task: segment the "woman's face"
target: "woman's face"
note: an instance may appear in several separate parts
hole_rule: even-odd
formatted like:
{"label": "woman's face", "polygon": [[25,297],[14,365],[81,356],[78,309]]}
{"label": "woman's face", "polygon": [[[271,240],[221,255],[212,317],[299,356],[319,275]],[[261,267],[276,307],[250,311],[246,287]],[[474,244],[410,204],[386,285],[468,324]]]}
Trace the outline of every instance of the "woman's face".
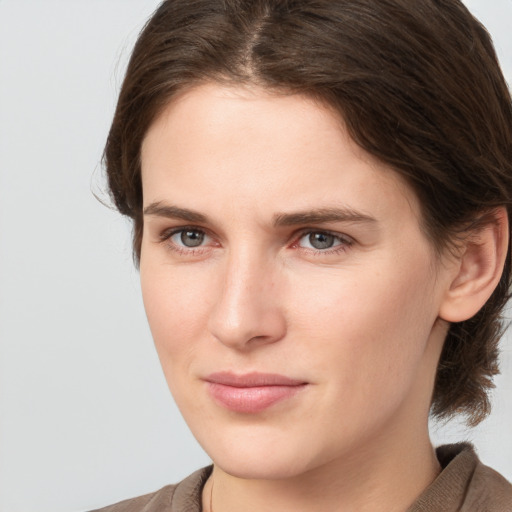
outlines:
{"label": "woman's face", "polygon": [[255,478],[276,478],[294,475],[355,455],[363,449],[400,443],[404,447],[426,424],[436,366],[447,326],[437,317],[449,282],[449,265],[440,264],[419,225],[419,204],[414,194],[396,174],[355,145],[335,113],[304,96],[276,96],[259,89],[230,88],[209,84],[187,91],[169,105],[149,129],[142,148],[142,175],[145,216],[140,269],[145,307],[160,360],[172,394],[194,435],[219,467],[232,474]]}

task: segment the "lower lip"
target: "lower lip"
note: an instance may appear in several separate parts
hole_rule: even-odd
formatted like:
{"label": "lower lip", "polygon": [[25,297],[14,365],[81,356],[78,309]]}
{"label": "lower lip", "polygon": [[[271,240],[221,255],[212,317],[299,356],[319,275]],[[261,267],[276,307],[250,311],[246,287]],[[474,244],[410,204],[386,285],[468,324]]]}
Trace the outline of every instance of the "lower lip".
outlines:
{"label": "lower lip", "polygon": [[280,385],[245,387],[237,387],[216,383],[208,382],[208,391],[215,401],[224,407],[233,411],[243,413],[258,413],[276,404],[292,397],[305,388],[306,384],[289,386],[290,385]]}

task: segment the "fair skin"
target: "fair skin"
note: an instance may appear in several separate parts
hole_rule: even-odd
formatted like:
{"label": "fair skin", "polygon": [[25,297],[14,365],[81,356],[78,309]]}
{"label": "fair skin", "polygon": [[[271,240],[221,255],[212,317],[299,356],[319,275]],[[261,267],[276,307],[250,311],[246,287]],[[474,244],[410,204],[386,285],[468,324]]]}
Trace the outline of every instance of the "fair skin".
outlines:
{"label": "fair skin", "polygon": [[[404,511],[437,475],[440,469],[429,439],[427,424],[435,371],[449,322],[472,312],[487,295],[493,279],[486,272],[485,291],[469,305],[460,291],[471,277],[484,274],[477,262],[490,259],[475,255],[466,266],[462,257],[436,255],[420,226],[420,206],[412,190],[394,172],[359,148],[350,138],[337,114],[305,97],[278,95],[259,89],[205,84],[184,92],[167,107],[150,127],[142,146],[142,176],[145,214],[140,266],[143,297],[150,326],[169,387],[190,429],[216,465],[203,493],[204,510],[209,510],[212,486],[214,512],[255,511]],[[252,382],[264,373],[289,383]],[[242,379],[244,388],[213,380]]]}

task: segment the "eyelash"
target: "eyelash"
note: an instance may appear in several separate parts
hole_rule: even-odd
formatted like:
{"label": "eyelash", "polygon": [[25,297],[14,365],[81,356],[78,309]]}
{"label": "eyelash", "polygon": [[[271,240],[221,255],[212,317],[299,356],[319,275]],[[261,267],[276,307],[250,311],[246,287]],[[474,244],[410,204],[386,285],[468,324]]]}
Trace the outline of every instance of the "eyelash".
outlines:
{"label": "eyelash", "polygon": [[[354,244],[354,240],[347,236],[332,231],[313,229],[310,228],[302,230],[294,236],[294,241],[290,246],[299,250],[305,251],[315,256],[331,255],[343,253]],[[174,235],[188,231],[204,234],[207,238],[211,236],[204,229],[191,226],[183,226],[185,227],[174,228],[163,231],[159,236],[160,242],[163,243],[171,250],[181,254],[192,256],[203,254],[208,247],[203,246],[191,247],[187,248],[174,244],[170,240]],[[333,247],[324,250],[318,249],[305,248],[298,245],[303,238],[312,234],[321,234],[334,237],[338,244]]]}
{"label": "eyelash", "polygon": [[203,246],[193,247],[188,248],[184,246],[182,247],[171,242],[171,239],[174,235],[188,231],[192,231],[197,233],[201,233],[206,236],[209,236],[207,232],[203,229],[198,228],[193,226],[183,226],[185,227],[174,228],[163,231],[159,236],[160,242],[166,245],[169,249],[178,253],[191,256],[198,255],[204,253],[207,248]]}
{"label": "eyelash", "polygon": [[[346,235],[326,230],[310,229],[305,229],[298,233],[291,247],[304,251],[306,251],[314,256],[334,255],[346,252],[353,244],[355,241]],[[338,245],[322,250],[320,249],[301,247],[297,244],[305,237],[313,234],[319,234],[331,236],[335,239],[335,242],[339,242]]]}

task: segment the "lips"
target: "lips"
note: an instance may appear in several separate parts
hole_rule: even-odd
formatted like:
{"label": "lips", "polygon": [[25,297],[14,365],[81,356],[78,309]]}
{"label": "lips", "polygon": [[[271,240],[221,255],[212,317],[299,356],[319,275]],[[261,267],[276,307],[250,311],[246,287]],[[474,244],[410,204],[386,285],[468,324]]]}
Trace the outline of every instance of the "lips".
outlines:
{"label": "lips", "polygon": [[278,374],[251,373],[242,375],[238,375],[227,372],[219,372],[210,375],[204,379],[207,385],[208,392],[215,402],[224,407],[233,411],[243,413],[258,413],[278,403],[291,398],[307,386],[307,382],[289,378]]}

